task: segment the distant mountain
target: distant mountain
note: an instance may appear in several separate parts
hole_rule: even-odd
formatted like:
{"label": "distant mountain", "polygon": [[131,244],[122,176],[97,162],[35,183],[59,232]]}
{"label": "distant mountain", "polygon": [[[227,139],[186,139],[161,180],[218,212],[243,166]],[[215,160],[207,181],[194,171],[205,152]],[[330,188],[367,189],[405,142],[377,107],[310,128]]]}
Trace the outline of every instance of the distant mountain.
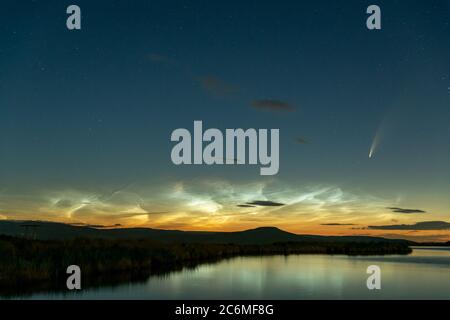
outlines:
{"label": "distant mountain", "polygon": [[360,236],[328,236],[306,235],[299,235],[287,232],[274,227],[262,227],[249,230],[234,232],[214,232],[192,231],[165,230],[146,228],[126,228],[104,229],[95,228],[90,226],[79,226],[61,223],[38,221],[17,221],[5,220],[0,222],[0,235],[5,235],[19,237],[26,237],[44,240],[59,240],[81,238],[122,239],[149,239],[162,242],[209,243],[261,244],[266,244],[280,242],[382,242],[405,242],[409,244],[415,243],[405,240],[395,240],[376,237]]}

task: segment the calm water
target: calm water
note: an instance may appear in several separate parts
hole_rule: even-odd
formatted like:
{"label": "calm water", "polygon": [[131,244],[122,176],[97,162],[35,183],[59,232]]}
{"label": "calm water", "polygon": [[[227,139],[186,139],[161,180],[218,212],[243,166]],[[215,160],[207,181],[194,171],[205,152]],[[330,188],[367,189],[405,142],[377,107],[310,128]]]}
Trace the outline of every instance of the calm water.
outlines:
{"label": "calm water", "polygon": [[[438,248],[414,248],[413,254],[406,256],[380,256],[358,257],[319,255],[305,255],[258,257],[240,257],[213,264],[202,265],[194,269],[181,271],[162,277],[150,277],[145,283],[131,284],[85,290],[76,293],[64,294],[39,294],[21,298],[44,299],[450,299],[450,247]],[[382,289],[378,291],[369,291],[366,287],[367,267],[374,264],[380,266],[382,273]]]}

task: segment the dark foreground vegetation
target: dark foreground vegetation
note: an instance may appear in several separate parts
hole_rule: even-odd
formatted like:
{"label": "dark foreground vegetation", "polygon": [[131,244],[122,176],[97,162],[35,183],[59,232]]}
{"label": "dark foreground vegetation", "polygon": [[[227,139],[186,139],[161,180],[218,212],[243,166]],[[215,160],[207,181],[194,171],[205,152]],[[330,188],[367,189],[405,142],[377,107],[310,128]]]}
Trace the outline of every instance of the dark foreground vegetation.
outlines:
{"label": "dark foreground vegetation", "polygon": [[41,288],[56,290],[65,288],[66,270],[69,265],[79,265],[82,271],[83,281],[83,288],[108,284],[135,281],[144,281],[149,275],[171,272],[187,267],[194,267],[201,263],[213,262],[236,256],[256,255],[321,254],[370,255],[397,254],[409,254],[411,250],[406,243],[388,242],[319,243],[288,242],[258,245],[198,243],[161,243],[151,240],[139,239],[121,240],[87,239],[42,241],[4,236],[0,236],[0,294],[20,294],[20,290],[35,289]]}

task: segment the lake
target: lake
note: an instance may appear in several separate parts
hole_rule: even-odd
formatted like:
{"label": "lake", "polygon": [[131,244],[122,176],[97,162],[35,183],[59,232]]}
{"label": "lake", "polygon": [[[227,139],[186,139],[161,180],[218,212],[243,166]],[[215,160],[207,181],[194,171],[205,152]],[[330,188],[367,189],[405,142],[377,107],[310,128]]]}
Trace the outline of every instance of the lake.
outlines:
{"label": "lake", "polygon": [[[145,282],[120,285],[112,287],[103,287],[67,293],[43,293],[17,298],[30,299],[450,299],[450,247],[414,247],[412,254],[405,256],[397,255],[379,256],[307,255],[249,257],[238,257],[212,264],[204,264],[192,269],[186,269],[163,276],[152,276]],[[378,265],[381,269],[381,290],[368,290],[366,286],[367,275],[366,270],[369,265]]]}

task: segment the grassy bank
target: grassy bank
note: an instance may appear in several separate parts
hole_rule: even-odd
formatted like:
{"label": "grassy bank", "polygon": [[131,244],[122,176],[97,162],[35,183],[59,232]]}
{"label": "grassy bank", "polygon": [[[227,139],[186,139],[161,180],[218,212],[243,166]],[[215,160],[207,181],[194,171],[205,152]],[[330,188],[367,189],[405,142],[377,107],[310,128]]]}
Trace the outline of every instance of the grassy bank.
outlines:
{"label": "grassy bank", "polygon": [[295,254],[337,254],[358,255],[407,254],[412,251],[406,244],[393,242],[353,243],[307,243],[295,242],[275,243],[267,245],[211,244],[191,243],[187,244],[179,243],[160,243],[150,240],[117,240],[83,239],[60,241],[42,241],[0,236],[0,288],[26,287],[36,283],[45,283],[56,288],[65,285],[67,267],[74,264],[81,267],[84,284],[99,285],[111,279],[119,279],[118,281],[129,281],[133,278],[144,279],[150,275],[178,270],[184,267],[192,267],[201,263],[215,261],[236,256],[254,255]]}

